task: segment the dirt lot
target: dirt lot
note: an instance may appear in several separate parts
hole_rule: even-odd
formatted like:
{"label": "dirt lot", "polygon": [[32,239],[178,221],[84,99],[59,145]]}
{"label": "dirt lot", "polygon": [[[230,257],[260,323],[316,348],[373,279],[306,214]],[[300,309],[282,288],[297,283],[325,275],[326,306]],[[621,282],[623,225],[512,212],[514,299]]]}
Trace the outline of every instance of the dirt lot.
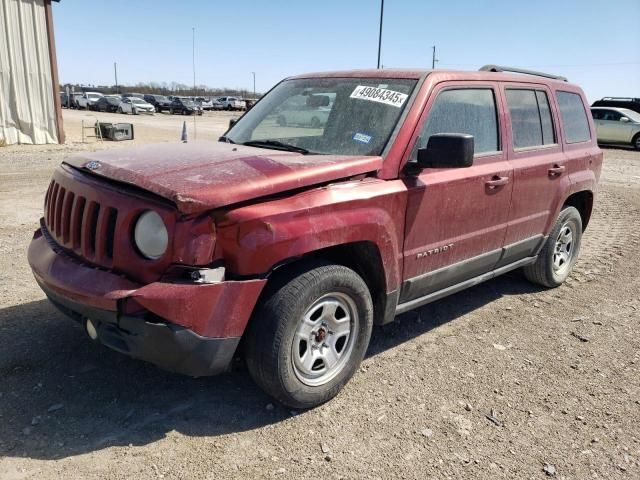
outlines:
{"label": "dirt lot", "polygon": [[[191,379],[169,374],[90,343],[78,325],[66,319],[47,302],[33,280],[25,258],[28,242],[41,214],[44,191],[53,168],[70,152],[91,148],[122,148],[123,143],[63,146],[0,148],[0,479],[47,478],[180,478],[207,479],[230,478],[545,478],[555,471],[555,478],[640,478],[640,184],[640,153],[607,148],[600,194],[575,273],[562,288],[546,291],[530,285],[516,273],[486,283],[398,318],[396,323],[375,330],[368,356],[356,377],[334,401],[312,411],[294,412],[272,403],[242,371],[211,379]],[[129,117],[136,125],[137,142],[178,140],[183,118],[159,114],[155,117]],[[231,114],[214,112],[198,119],[198,137],[214,138],[223,132]],[[78,141],[84,112],[66,111],[65,120],[70,142]]]}

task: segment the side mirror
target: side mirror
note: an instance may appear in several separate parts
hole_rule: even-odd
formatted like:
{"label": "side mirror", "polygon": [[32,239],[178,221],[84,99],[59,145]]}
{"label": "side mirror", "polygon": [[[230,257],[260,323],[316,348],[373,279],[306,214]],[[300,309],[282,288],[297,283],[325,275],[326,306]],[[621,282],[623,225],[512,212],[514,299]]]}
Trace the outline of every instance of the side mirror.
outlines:
{"label": "side mirror", "polygon": [[230,129],[237,123],[238,119],[237,118],[233,118],[229,120],[229,129]]}
{"label": "side mirror", "polygon": [[474,147],[474,137],[468,134],[448,133],[441,133],[430,136],[426,148],[418,149],[417,162],[418,166],[422,168],[452,168],[469,167],[473,165]]}
{"label": "side mirror", "polygon": [[622,117],[621,116],[620,121],[624,123],[627,123],[631,120],[627,117]]}

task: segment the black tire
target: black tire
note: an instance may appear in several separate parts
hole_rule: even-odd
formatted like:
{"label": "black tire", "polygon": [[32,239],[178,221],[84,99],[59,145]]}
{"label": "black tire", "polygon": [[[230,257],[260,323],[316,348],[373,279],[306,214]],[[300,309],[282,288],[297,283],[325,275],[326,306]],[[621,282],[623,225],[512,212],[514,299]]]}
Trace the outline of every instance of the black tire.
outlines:
{"label": "black tire", "polygon": [[277,123],[278,125],[283,127],[287,126],[287,124],[286,117],[283,115],[279,115],[277,118]]}
{"label": "black tire", "polygon": [[[373,322],[373,307],[370,293],[363,279],[352,270],[343,266],[317,262],[302,264],[271,280],[261,302],[255,312],[245,337],[245,355],[248,369],[255,382],[269,394],[282,403],[290,407],[303,409],[315,407],[328,401],[340,391],[357,370],[366,352],[370,339]],[[312,361],[312,370],[316,365],[314,350],[322,353],[334,337],[332,352],[340,350],[333,370],[324,365],[325,373],[315,380],[319,384],[312,384],[310,379],[305,380],[297,370],[293,352],[299,352],[301,339],[295,333],[309,323],[301,322],[305,315],[312,319],[311,309],[322,312],[325,307],[319,302],[326,301],[329,305],[336,297],[343,298],[348,302],[350,313],[348,338],[341,343],[340,333],[333,337],[333,333],[324,321],[324,315],[314,318],[316,332],[310,332],[309,343],[319,341],[321,346],[307,345]],[[337,318],[339,310],[334,307],[333,319]]]}
{"label": "black tire", "polygon": [[640,151],[640,133],[639,133],[635,135],[632,140],[632,145],[636,150]]}
{"label": "black tire", "polygon": [[118,112],[119,114],[123,114],[124,113],[121,107],[118,107]]}
{"label": "black tire", "polygon": [[[523,268],[524,275],[531,282],[550,288],[561,286],[570,274],[579,255],[582,235],[582,219],[577,209],[573,207],[565,207],[561,211],[556,222],[539,254],[536,262]],[[558,247],[562,236],[568,227],[572,235],[570,247],[565,244]],[[569,248],[568,259],[563,261],[561,253],[565,253],[565,248]]]}
{"label": "black tire", "polygon": [[172,108],[169,109],[169,114],[172,115],[174,114],[174,109]]}
{"label": "black tire", "polygon": [[320,118],[314,117],[311,120],[311,128],[312,128],[316,129],[321,127],[321,123],[319,119]]}

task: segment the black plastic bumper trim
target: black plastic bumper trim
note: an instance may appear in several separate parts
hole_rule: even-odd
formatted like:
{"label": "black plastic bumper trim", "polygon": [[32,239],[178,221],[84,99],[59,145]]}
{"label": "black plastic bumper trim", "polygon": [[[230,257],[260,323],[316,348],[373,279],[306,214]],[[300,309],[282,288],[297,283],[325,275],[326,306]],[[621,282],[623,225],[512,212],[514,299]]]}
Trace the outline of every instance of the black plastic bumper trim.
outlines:
{"label": "black plastic bumper trim", "polygon": [[123,354],[152,363],[163,369],[194,377],[214,375],[228,371],[241,337],[214,338],[201,336],[189,329],[166,322],[150,322],[141,317],[120,315],[116,312],[103,310],[73,301],[54,293],[44,285],[39,284],[50,300],[61,312],[84,325],[86,319],[91,319],[98,333],[98,341],[108,347]]}

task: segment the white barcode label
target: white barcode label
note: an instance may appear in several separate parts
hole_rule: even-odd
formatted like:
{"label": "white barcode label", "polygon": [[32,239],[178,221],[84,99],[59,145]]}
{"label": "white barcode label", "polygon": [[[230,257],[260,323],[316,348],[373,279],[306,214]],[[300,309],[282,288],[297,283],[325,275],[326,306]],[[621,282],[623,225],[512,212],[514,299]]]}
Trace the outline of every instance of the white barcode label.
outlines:
{"label": "white barcode label", "polygon": [[407,99],[408,95],[388,89],[365,86],[358,85],[349,97],[352,98],[376,102],[385,104],[400,108]]}

